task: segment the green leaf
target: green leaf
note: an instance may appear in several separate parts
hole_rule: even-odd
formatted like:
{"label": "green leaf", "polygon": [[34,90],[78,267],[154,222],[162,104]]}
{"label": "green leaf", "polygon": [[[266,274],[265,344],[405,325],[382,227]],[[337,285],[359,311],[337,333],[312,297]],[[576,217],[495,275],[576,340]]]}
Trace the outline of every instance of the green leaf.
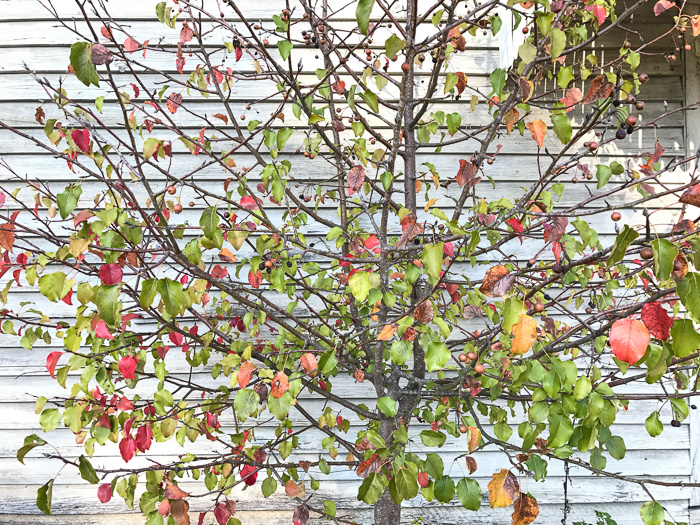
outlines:
{"label": "green leaf", "polygon": [[455,492],[455,487],[453,479],[449,476],[444,476],[435,482],[434,493],[435,497],[439,502],[444,503],[449,503],[453,499]]}
{"label": "green leaf", "polygon": [[392,59],[396,56],[398,52],[405,48],[406,42],[402,39],[396,35],[392,35],[385,41],[386,53],[387,58]]}
{"label": "green leaf", "polygon": [[553,126],[554,131],[556,135],[563,144],[568,144],[572,137],[572,128],[571,123],[569,119],[565,113],[556,113],[551,115],[551,119]]}
{"label": "green leaf", "polygon": [[397,365],[402,365],[412,356],[413,350],[413,343],[410,341],[393,341],[390,352],[393,363]]}
{"label": "green leaf", "polygon": [[547,461],[543,459],[537,454],[531,454],[526,463],[528,469],[532,471],[534,480],[537,481],[544,480],[547,474],[547,469],[548,465]]}
{"label": "green leaf", "polygon": [[555,28],[551,28],[549,32],[551,46],[550,48],[550,52],[553,59],[559,57],[564,50],[566,45],[566,35],[564,31]]}
{"label": "green leaf", "polygon": [[397,504],[403,500],[407,500],[416,497],[418,494],[418,489],[417,476],[407,469],[403,468],[398,470],[395,474],[393,479],[397,494],[399,496]]}
{"label": "green leaf", "polygon": [[212,206],[205,209],[200,217],[199,224],[205,236],[209,239],[214,240],[218,226],[219,222],[219,218],[217,214],[216,207]]}
{"label": "green leaf", "polygon": [[645,421],[645,427],[647,431],[651,437],[656,437],[660,435],[663,431],[663,425],[659,419],[658,414],[655,410]]}
{"label": "green leaf", "polygon": [[520,47],[518,51],[519,56],[523,63],[528,64],[536,57],[537,52],[537,48],[530,43],[531,42],[525,41]]}
{"label": "green leaf", "polygon": [[688,319],[678,319],[674,321],[670,333],[672,340],[672,348],[675,356],[681,358],[686,357],[700,348],[700,336],[695,329],[692,321]]}
{"label": "green leaf", "polygon": [[358,27],[363,35],[367,35],[369,27],[369,18],[374,4],[374,0],[359,0],[356,10],[356,16]]}
{"label": "green leaf", "polygon": [[182,283],[167,278],[165,279],[160,279],[157,283],[157,289],[161,296],[165,309],[170,316],[174,317],[179,314],[182,304]]}
{"label": "green leaf", "polygon": [[102,285],[98,288],[96,300],[97,312],[101,319],[104,320],[107,325],[112,326],[116,325],[120,317],[120,304],[119,300],[120,294],[120,285],[110,285],[112,286]]}
{"label": "green leaf", "polygon": [[99,87],[99,77],[95,68],[90,59],[92,44],[85,42],[77,42],[71,45],[70,60],[70,64],[75,72],[76,76],[84,85],[88,86],[92,84]]}
{"label": "green leaf", "polygon": [[557,79],[557,82],[560,88],[565,89],[574,78],[575,76],[573,70],[571,66],[565,67],[560,68]]}
{"label": "green leaf", "polygon": [[381,497],[385,488],[384,478],[376,473],[372,472],[367,478],[365,478],[358,491],[357,499],[371,505],[375,504]]}
{"label": "green leaf", "polygon": [[435,453],[429,453],[426,457],[424,464],[424,469],[429,475],[435,479],[439,479],[443,477],[444,471],[444,463],[440,455]]}
{"label": "green leaf", "polygon": [[451,355],[451,354],[444,342],[433,342],[435,341],[429,343],[426,352],[425,361],[429,372],[441,369],[445,367]]}
{"label": "green leaf", "polygon": [[549,436],[547,440],[547,446],[550,448],[556,448],[566,444],[573,433],[573,426],[571,421],[568,416],[559,414],[550,414],[549,421]]}
{"label": "green leaf", "polygon": [[435,278],[439,278],[443,263],[443,243],[441,242],[434,244],[428,244],[424,246],[421,258],[423,265],[429,275]]}
{"label": "green leaf", "polygon": [[394,417],[397,413],[397,402],[393,399],[387,396],[377,399],[377,406],[384,415],[388,417]]}
{"label": "green leaf", "polygon": [[638,233],[627,225],[624,225],[622,232],[617,237],[607,261],[607,266],[610,268],[623,259],[629,246],[639,235]]}
{"label": "green leaf", "polygon": [[376,95],[370,90],[366,90],[359,95],[367,104],[372,111],[376,113],[379,111],[378,100]]}
{"label": "green leaf", "polygon": [[282,40],[277,42],[277,46],[281,56],[283,60],[287,60],[293,47],[292,43],[286,40]]}
{"label": "green leaf", "polygon": [[580,376],[576,381],[573,394],[576,401],[579,401],[587,397],[591,391],[592,387],[591,383],[588,377],[584,376]]}
{"label": "green leaf", "polygon": [[477,511],[479,510],[481,503],[481,490],[478,482],[471,478],[462,478],[457,484],[456,490],[457,492],[457,496],[462,506],[468,510]]}
{"label": "green leaf", "polygon": [[700,322],[700,274],[694,272],[686,275],[684,279],[678,284],[678,294],[683,304],[687,309],[690,315],[695,322]]}
{"label": "green leaf", "polygon": [[260,398],[258,394],[251,389],[244,389],[237,392],[234,399],[234,409],[238,418],[244,421],[257,410],[260,402]]}
{"label": "green leaf", "polygon": [[283,128],[278,131],[277,135],[276,144],[279,151],[283,150],[286,143],[293,133],[293,130],[290,128]]}
{"label": "green leaf", "polygon": [[159,148],[161,143],[158,139],[153,138],[149,138],[144,141],[143,148],[143,152],[145,159],[149,159],[155,155]]}
{"label": "green leaf", "polygon": [[261,488],[264,497],[266,498],[272,495],[276,491],[277,487],[277,481],[271,477],[267,477],[263,482]]}
{"label": "green leaf", "polygon": [[626,447],[623,439],[619,436],[613,436],[604,444],[610,454],[614,459],[620,460],[624,458],[626,451]]}
{"label": "green leaf", "polygon": [[18,461],[22,463],[27,453],[36,447],[41,446],[47,443],[46,441],[40,438],[36,434],[32,434],[32,435],[25,437],[23,446],[19,449],[16,455]]}
{"label": "green leaf", "polygon": [[665,515],[665,512],[662,506],[656,501],[651,501],[643,504],[640,510],[640,515],[644,525],[660,525],[664,519]]}
{"label": "green leaf", "polygon": [[95,102],[96,109],[101,113],[102,113],[102,109],[104,104],[104,96],[98,96],[100,97],[96,97]]}
{"label": "green leaf", "polygon": [[445,443],[446,439],[446,435],[440,432],[431,430],[423,430],[420,434],[421,440],[424,446],[429,447],[441,447]]}
{"label": "green leaf", "polygon": [[90,462],[82,454],[79,458],[79,469],[81,477],[85,480],[92,484],[95,484],[99,482],[99,479],[94,469]]}
{"label": "green leaf", "polygon": [[504,69],[498,68],[491,73],[490,78],[490,83],[492,87],[495,94],[500,95],[506,83],[506,73]]}
{"label": "green leaf", "polygon": [[361,302],[365,301],[369,293],[370,285],[369,273],[361,271],[358,271],[349,278],[348,282],[351,292],[356,299]]}
{"label": "green leaf", "polygon": [[37,495],[36,504],[37,508],[43,512],[44,514],[51,515],[52,495],[52,489],[54,480],[52,478],[48,483],[44,485],[37,490]]}
{"label": "green leaf", "polygon": [[599,164],[595,166],[597,167],[596,175],[597,181],[598,179],[597,188],[599,189],[606,185],[610,178],[611,178],[612,172],[611,168],[605,165]]}
{"label": "green leaf", "polygon": [[332,517],[336,516],[337,511],[336,508],[336,504],[331,500],[324,500],[324,512],[327,516],[331,516]]}
{"label": "green leaf", "polygon": [[675,246],[669,241],[665,239],[654,239],[651,243],[653,249],[654,259],[654,274],[661,282],[669,279],[672,271],[675,258],[679,253]]}

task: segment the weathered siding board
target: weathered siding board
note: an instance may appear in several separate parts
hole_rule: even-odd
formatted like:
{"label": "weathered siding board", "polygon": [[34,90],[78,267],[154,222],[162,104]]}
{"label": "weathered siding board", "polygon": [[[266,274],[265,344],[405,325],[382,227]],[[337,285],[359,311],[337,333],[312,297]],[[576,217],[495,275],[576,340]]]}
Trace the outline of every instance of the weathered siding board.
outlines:
{"label": "weathered siding board", "polygon": [[[16,341],[0,334],[0,505],[0,524],[74,525],[141,524],[141,516],[129,512],[118,497],[105,506],[98,503],[94,488],[82,482],[73,471],[64,471],[54,483],[54,517],[40,516],[35,506],[36,490],[59,466],[38,449],[29,454],[24,468],[13,457],[27,433],[41,432],[32,404],[38,394],[67,395],[45,372],[45,356],[58,344],[39,345],[30,353],[16,347]],[[65,77],[69,93],[81,102],[92,103],[102,90],[85,87],[67,73],[69,45],[78,37],[58,25],[35,0],[0,0],[0,118],[44,142],[43,127],[33,121],[36,108],[51,97],[24,72],[23,61],[41,78]],[[657,406],[654,400],[634,402],[630,411],[619,414],[615,432],[626,440],[628,455],[622,462],[608,461],[612,469],[631,476],[653,475],[669,482],[699,477],[688,443],[700,430],[696,416],[678,428],[666,428],[661,438],[650,438],[643,429],[644,418]],[[610,512],[619,524],[639,524],[638,508],[648,498],[638,487],[607,478],[596,478],[581,468],[570,469],[569,494],[572,510],[568,523],[582,518],[592,522],[594,509]],[[503,137],[504,149],[487,171],[496,181],[496,189],[485,183],[479,189],[484,198],[517,193],[521,187],[537,180],[537,161],[527,137]],[[653,78],[644,88],[645,111],[642,120],[661,114],[665,104],[671,112],[685,102],[685,92],[698,93],[682,64],[671,66],[663,58],[646,58],[644,68]],[[75,177],[63,161],[53,159],[50,153],[3,130],[0,134],[0,155],[30,178],[65,184]],[[454,505],[436,507],[419,498],[408,503],[401,523],[410,523],[416,514],[425,517],[425,523],[460,524],[471,521],[487,525],[509,523],[512,509],[489,509],[486,501],[477,517]],[[256,491],[236,492],[242,523],[290,524],[293,505],[280,493],[266,500]],[[488,90],[488,75],[498,64],[498,37],[479,35],[468,40],[468,48],[479,52],[457,56],[453,67],[468,74],[471,84]],[[172,34],[154,19],[154,1],[123,0],[106,4],[119,20],[127,24],[136,40]],[[560,464],[552,463],[547,481],[539,484],[523,476],[523,486],[541,500],[540,523],[558,523],[562,519],[564,474]],[[339,513],[365,523],[371,522],[371,512],[356,500],[357,477],[346,469],[334,469],[334,478],[322,491],[338,501]],[[697,133],[684,133],[688,118],[680,113],[662,121],[657,134],[666,147],[665,161],[698,146]],[[653,492],[676,520],[687,520],[690,489],[660,488]],[[601,162],[624,155],[628,160],[650,148],[652,135],[645,132],[629,137],[623,154],[615,143],[600,148]],[[231,99],[234,114],[239,115],[248,101],[275,90],[272,81],[235,85]],[[435,154],[426,147],[420,159],[433,162],[441,173],[455,172],[465,146]],[[294,164],[303,185],[318,185],[328,178],[327,171],[295,154]],[[472,114],[459,102],[441,102],[430,107],[462,111],[464,125],[477,128],[490,118],[483,103]],[[268,21],[285,6],[285,0],[270,0],[246,3],[252,18]],[[488,449],[476,456],[484,490],[489,474],[502,466],[499,451]],[[337,382],[334,393],[372,405],[372,390],[347,382]],[[81,453],[71,431],[61,429],[48,436],[69,458]],[[121,462],[115,443],[96,448],[95,464],[118,468]],[[319,454],[321,435],[303,435],[301,453],[314,458]],[[606,218],[592,218],[603,243],[610,244],[616,231]],[[198,172],[204,184],[218,185],[227,175],[215,165]],[[609,35],[595,51],[601,60],[617,54],[619,39]],[[153,455],[164,461],[182,450],[171,442],[154,444]],[[660,23],[645,13],[639,28],[645,36],[657,37],[662,29]],[[313,79],[313,70],[321,65],[313,49],[301,49],[305,72]],[[653,215],[656,224],[669,226],[679,214],[677,205]],[[459,441],[450,438],[443,451],[446,465],[463,452]],[[81,17],[73,0],[53,0],[59,14]],[[177,162],[191,169],[203,163],[176,145]],[[220,110],[212,100],[193,99],[199,111],[210,115]],[[532,256],[533,246],[513,243],[513,251],[521,261]],[[181,111],[172,119],[189,126],[185,131],[196,135],[202,123],[189,122]],[[688,180],[681,169],[665,177],[666,184],[677,185]],[[188,372],[182,356],[169,365],[175,377]],[[643,224],[641,211],[621,210],[626,221]],[[48,305],[47,310],[55,320],[67,313],[65,305]],[[43,299],[34,291],[24,287],[19,298],[39,303]],[[206,46],[220,45],[225,35],[218,31],[206,36]],[[120,116],[107,103],[104,116],[105,122],[117,124]],[[152,63],[174,74],[174,61],[165,61],[154,55]],[[191,447],[198,452],[215,451],[209,442],[199,441]],[[244,153],[235,156],[238,166],[253,164],[252,156]],[[245,56],[236,67],[240,71],[252,71],[252,62]],[[275,108],[272,104],[259,104],[257,109],[264,118]],[[257,430],[259,440],[267,438],[273,430],[269,424]],[[568,192],[558,206],[574,205],[578,199]],[[447,189],[438,204],[448,209],[453,205]],[[359,419],[349,414],[352,435],[361,428]],[[216,384],[206,372],[194,376],[203,384]],[[321,207],[322,216],[334,220],[334,206]],[[398,92],[390,84],[381,95],[394,100]],[[144,74],[144,86],[155,89],[154,75]],[[347,27],[354,27],[353,9],[345,9]],[[224,429],[233,428],[230,413],[220,418]],[[613,202],[621,205],[638,195],[630,192]],[[656,390],[630,385],[626,391],[650,393]],[[309,411],[320,414],[322,403],[312,400]],[[196,218],[202,204],[182,212]],[[194,500],[192,510],[205,510],[206,503]],[[284,126],[296,127],[301,124],[290,115]],[[589,183],[579,183],[580,197],[587,194]],[[465,269],[465,274],[476,278],[481,269]],[[323,228],[314,228],[309,237],[325,235]],[[201,486],[184,483],[183,489],[201,491]],[[250,179],[257,182],[260,170],[252,170]],[[452,474],[460,476],[460,462],[455,463]],[[581,123],[580,112],[575,112],[574,126]],[[117,82],[125,83],[127,76],[116,74]],[[426,24],[420,31],[430,35],[431,27]],[[273,216],[282,215],[271,207],[266,210]],[[670,409],[666,406],[661,413],[670,419]],[[165,180],[153,170],[153,181]],[[301,416],[292,412],[291,419],[301,422]],[[391,72],[397,72],[400,64],[391,64]],[[546,139],[556,145],[551,130]],[[664,49],[663,41],[652,48]],[[298,146],[293,136],[291,150]],[[34,198],[27,191],[22,198]]]}

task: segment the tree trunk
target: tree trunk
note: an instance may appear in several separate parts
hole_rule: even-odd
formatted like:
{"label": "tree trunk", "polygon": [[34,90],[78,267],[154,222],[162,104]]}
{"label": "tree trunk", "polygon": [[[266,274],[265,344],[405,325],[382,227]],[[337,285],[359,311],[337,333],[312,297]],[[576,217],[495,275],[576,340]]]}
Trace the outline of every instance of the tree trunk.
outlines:
{"label": "tree trunk", "polygon": [[401,506],[394,503],[387,488],[379,500],[374,506],[374,525],[397,525],[400,523],[401,515]]}

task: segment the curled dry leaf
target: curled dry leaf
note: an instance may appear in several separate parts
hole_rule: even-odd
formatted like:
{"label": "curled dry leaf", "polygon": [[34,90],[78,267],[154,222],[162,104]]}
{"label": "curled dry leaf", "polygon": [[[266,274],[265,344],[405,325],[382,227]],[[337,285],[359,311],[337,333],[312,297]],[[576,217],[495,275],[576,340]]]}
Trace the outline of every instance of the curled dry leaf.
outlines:
{"label": "curled dry leaf", "polygon": [[172,519],[175,521],[176,525],[190,525],[190,518],[188,512],[189,508],[189,504],[184,499],[180,499],[171,502],[170,510]]}
{"label": "curled dry leaf", "polygon": [[587,93],[582,103],[586,104],[591,103],[603,98],[608,98],[612,92],[614,86],[613,82],[609,82],[606,75],[598,75],[592,80]]}
{"label": "curled dry leaf", "polygon": [[113,59],[111,51],[102,44],[96,44],[91,47],[91,53],[90,60],[93,65],[103,65],[111,63]]}
{"label": "curled dry leaf", "polygon": [[468,451],[470,454],[477,449],[481,441],[481,433],[478,427],[467,427],[468,441]]}
{"label": "curled dry leaf", "polygon": [[484,317],[484,311],[479,307],[475,305],[466,305],[463,314],[465,319],[471,319],[477,317]]}
{"label": "curled dry leaf", "polygon": [[[689,267],[686,257],[681,253],[679,253],[674,260],[674,269],[671,273],[671,275],[676,282],[682,281],[688,272]],[[680,264],[680,268],[676,270],[676,263]]]}
{"label": "curled dry leaf", "polygon": [[377,340],[381,341],[385,341],[391,339],[399,327],[398,323],[390,323],[392,324],[385,325],[377,336]]}
{"label": "curled dry leaf", "polygon": [[492,508],[506,507],[512,504],[520,492],[520,487],[516,477],[509,469],[501,469],[500,472],[493,474],[492,479],[488,484],[489,496],[489,503]]}
{"label": "curled dry leaf", "polygon": [[413,314],[414,319],[423,324],[427,324],[431,322],[434,317],[434,308],[432,302],[429,300],[425,300],[416,307]]}
{"label": "curled dry leaf", "polygon": [[186,493],[175,484],[166,477],[165,482],[164,497],[165,497],[171,500],[180,500],[184,498],[190,494]]}
{"label": "curled dry leaf", "polygon": [[535,521],[539,514],[539,506],[537,500],[533,497],[527,494],[522,494],[514,504],[514,510],[512,514],[512,525],[528,525]]}
{"label": "curled dry leaf", "polygon": [[465,73],[461,72],[457,72],[459,73],[456,73],[458,80],[456,87],[458,94],[461,95],[465,89],[467,84],[468,79]]}
{"label": "curled dry leaf", "polygon": [[513,325],[511,332],[514,336],[511,352],[514,354],[521,355],[529,351],[531,347],[537,340],[537,323],[535,319],[525,314],[521,314],[518,322]]}
{"label": "curled dry leaf", "polygon": [[285,484],[285,492],[289,498],[302,498],[305,494],[305,486],[303,480],[297,485],[293,480],[289,479]]}
{"label": "curled dry leaf", "polygon": [[466,463],[466,466],[470,474],[473,474],[477,469],[477,463],[475,459],[471,456],[467,456],[465,459]]}
{"label": "curled dry leaf", "polygon": [[486,295],[492,297],[501,297],[508,293],[515,282],[515,278],[505,266],[498,265],[489,269],[486,273],[479,290]]}
{"label": "curled dry leaf", "polygon": [[217,113],[212,116],[221,120],[226,124],[228,124],[228,116],[225,115],[221,113]]}
{"label": "curled dry leaf", "polygon": [[459,186],[462,187],[466,186],[470,188],[482,180],[481,178],[476,176],[478,172],[478,167],[472,160],[468,161],[464,159],[460,159],[460,167],[456,176],[456,180]]}
{"label": "curled dry leaf", "polygon": [[634,364],[642,358],[650,341],[650,335],[649,331],[642,321],[627,318],[615,321],[610,331],[609,343],[613,353],[619,360],[630,364]]}
{"label": "curled dry leaf", "polygon": [[696,184],[684,192],[684,193],[679,200],[681,203],[688,204],[693,206],[700,207],[700,184]]}

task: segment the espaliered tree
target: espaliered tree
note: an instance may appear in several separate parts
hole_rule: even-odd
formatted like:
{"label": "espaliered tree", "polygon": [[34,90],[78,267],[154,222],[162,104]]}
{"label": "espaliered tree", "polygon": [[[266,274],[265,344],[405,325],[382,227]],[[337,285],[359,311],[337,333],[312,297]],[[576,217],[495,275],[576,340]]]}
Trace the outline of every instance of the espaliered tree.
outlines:
{"label": "espaliered tree", "polygon": [[[674,11],[660,39],[632,45],[615,28],[633,28],[632,15],[646,0],[619,7],[609,0],[536,2],[296,1],[270,8],[272,21],[248,14],[253,2],[170,0],[153,5],[153,20],[164,24],[158,36],[139,35],[112,17],[100,1],[80,0],[81,24],[55,17],[78,38],[64,57],[70,72],[61,79],[45,79],[28,70],[53,102],[36,109],[45,138],[0,123],[73,170],[76,180],[66,187],[5,161],[2,200],[2,332],[36,353],[45,342],[62,348],[47,353],[46,368],[66,392],[58,398],[40,397],[35,408],[44,432],[67,426],[85,451],[78,459],[48,451],[97,487],[96,497],[105,504],[116,494],[143,512],[147,524],[188,524],[209,510],[218,524],[234,524],[240,488],[296,500],[293,521],[303,525],[314,513],[337,523],[354,523],[337,508],[324,480],[347,471],[358,477],[357,499],[373,506],[376,525],[396,524],[401,520],[401,502],[420,496],[433,504],[458,500],[468,511],[513,505],[512,523],[530,524],[540,512],[536,498],[520,490],[520,475],[543,481],[552,462],[638,484],[650,495],[640,512],[644,524],[661,524],[666,512],[653,496],[656,486],[692,485],[616,474],[627,449],[615,426],[617,414],[643,400],[660,401],[645,423],[651,437],[689,416],[688,398],[696,395],[700,334],[700,242],[692,218],[698,213],[697,156],[669,157],[653,133],[660,121],[683,110],[644,114],[644,60],[655,54],[650,45],[667,36],[685,42],[700,33],[700,21],[669,0],[658,0],[654,12]],[[473,79],[461,72],[486,35],[496,35],[506,19],[523,38],[512,65]],[[512,173],[498,166],[517,143],[532,154],[518,159],[528,178],[517,191],[502,189]],[[123,465],[105,469],[90,459],[99,447],[120,451]],[[481,472],[477,453],[484,448],[503,451],[500,469]],[[145,461],[164,442],[176,442],[183,451],[166,462]],[[642,134],[645,153],[613,161],[601,152],[623,151]],[[600,61],[583,52],[603,38],[620,50]],[[17,455],[20,462],[34,447],[48,449],[50,438],[31,435]],[[38,491],[37,506],[51,514],[52,479]],[[19,287],[37,289],[46,301],[20,305]],[[431,153],[458,152],[460,163],[443,167]],[[454,461],[440,456],[445,443],[458,443],[462,453]],[[643,221],[616,208],[644,209]]]}

